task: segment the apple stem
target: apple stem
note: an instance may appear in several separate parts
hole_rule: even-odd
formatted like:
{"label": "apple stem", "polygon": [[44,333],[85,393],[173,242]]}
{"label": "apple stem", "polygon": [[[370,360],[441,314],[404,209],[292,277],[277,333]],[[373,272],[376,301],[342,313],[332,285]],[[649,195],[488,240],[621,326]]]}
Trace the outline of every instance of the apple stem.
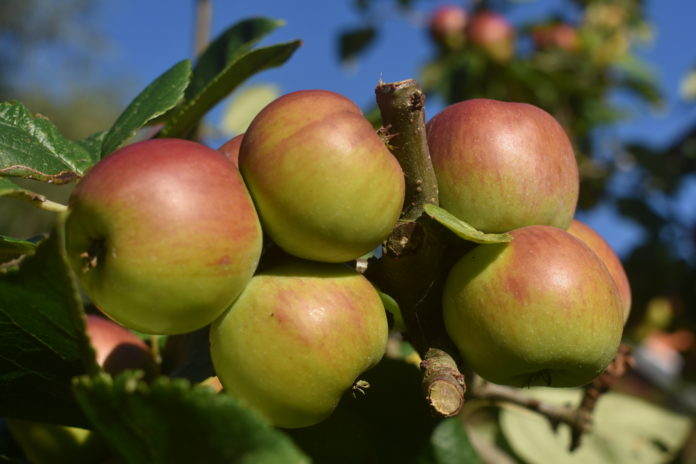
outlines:
{"label": "apple stem", "polygon": [[388,83],[379,82],[375,90],[377,103],[382,117],[383,128],[389,141],[389,148],[399,162],[404,172],[406,187],[405,201],[402,216],[402,220],[415,220],[423,214],[423,204],[429,203],[438,205],[438,187],[429,152],[426,134],[424,105],[425,96],[414,79],[408,79],[403,81]]}
{"label": "apple stem", "polygon": [[35,203],[39,208],[47,211],[59,213],[63,213],[67,211],[67,206],[63,204],[49,200],[45,199],[44,200],[36,202]]}

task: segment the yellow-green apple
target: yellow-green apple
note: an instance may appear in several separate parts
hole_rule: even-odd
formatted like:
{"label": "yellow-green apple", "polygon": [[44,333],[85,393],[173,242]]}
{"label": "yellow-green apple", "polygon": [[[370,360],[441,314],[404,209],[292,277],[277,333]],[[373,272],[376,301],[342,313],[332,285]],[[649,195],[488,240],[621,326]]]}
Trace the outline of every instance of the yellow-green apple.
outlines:
{"label": "yellow-green apple", "polygon": [[609,244],[596,231],[586,224],[578,220],[574,219],[571,223],[567,231],[581,240],[593,250],[602,260],[613,277],[618,289],[621,298],[624,318],[624,324],[629,317],[632,301],[632,297],[630,284],[624,268],[619,258]]}
{"label": "yellow-green apple", "polygon": [[217,151],[198,143],[179,139],[155,139],[129,145],[111,154],[91,168],[72,193],[66,225],[66,246],[70,262],[90,299],[108,316],[126,327],[146,333],[172,334],[189,332],[209,324],[225,310],[251,279],[260,258],[262,235],[259,220],[239,172],[230,161]]}
{"label": "yellow-green apple", "polygon": [[354,103],[339,94],[322,90],[307,90],[288,94],[269,104],[255,117],[243,138],[239,156],[240,169],[255,203],[265,231],[282,249],[298,257],[322,262],[343,262],[357,258],[375,248],[391,231],[403,207],[405,183],[400,165]]}
{"label": "yellow-green apple", "polygon": [[448,106],[429,121],[427,127],[427,138],[440,192],[440,205],[460,219],[485,232],[503,232],[530,225],[551,225],[561,228],[567,228],[573,217],[578,199],[579,183],[578,169],[572,146],[563,128],[553,116],[533,105],[486,99],[471,99]]}
{"label": "yellow-green apple", "polygon": [[350,389],[360,374],[376,364],[384,355],[388,334],[386,314],[379,295],[366,278],[342,264],[297,261],[283,264],[257,274],[228,311],[211,326],[210,337],[211,356],[216,373],[226,392],[238,398],[262,414],[274,425],[286,428],[297,428],[313,425],[328,417],[335,408],[344,392]]}
{"label": "yellow-green apple", "polygon": [[462,7],[455,4],[446,4],[439,7],[432,12],[429,20],[428,29],[430,36],[435,43],[447,49],[455,49],[460,47],[465,41],[465,31],[468,20],[468,12]]}
{"label": "yellow-green apple", "polygon": [[467,40],[473,45],[482,50],[499,62],[504,62],[511,59],[515,50],[515,30],[509,21],[503,16],[495,12],[487,10],[483,10],[472,15],[467,26],[466,31]]}
{"label": "yellow-green apple", "polygon": [[455,265],[447,279],[443,295],[443,311],[445,326],[449,335],[470,367],[485,379],[495,383],[517,386],[548,385],[558,387],[572,387],[586,384],[602,372],[615,356],[622,336],[623,314],[619,292],[608,270],[599,257],[580,240],[562,229],[550,226],[529,226],[511,232],[513,239],[508,244],[481,245],[465,255]]}

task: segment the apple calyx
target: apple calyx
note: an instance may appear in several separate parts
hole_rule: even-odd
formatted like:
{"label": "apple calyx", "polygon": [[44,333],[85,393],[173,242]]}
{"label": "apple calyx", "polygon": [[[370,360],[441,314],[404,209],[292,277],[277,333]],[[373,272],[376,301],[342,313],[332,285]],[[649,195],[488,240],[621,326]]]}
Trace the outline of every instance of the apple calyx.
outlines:
{"label": "apple calyx", "polygon": [[360,379],[355,381],[351,388],[351,394],[356,400],[360,397],[364,397],[367,393],[367,391],[371,386],[369,382],[365,380]]}
{"label": "apple calyx", "polygon": [[83,265],[80,270],[84,273],[88,273],[91,269],[96,269],[99,264],[101,263],[105,256],[106,252],[106,245],[104,239],[96,239],[91,242],[87,250],[78,255],[82,259]]}

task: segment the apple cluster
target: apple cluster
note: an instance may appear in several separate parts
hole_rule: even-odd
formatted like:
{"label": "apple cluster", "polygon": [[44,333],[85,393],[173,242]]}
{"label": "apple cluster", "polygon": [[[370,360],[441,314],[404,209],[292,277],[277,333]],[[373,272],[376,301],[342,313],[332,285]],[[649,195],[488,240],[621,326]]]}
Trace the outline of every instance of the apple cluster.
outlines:
{"label": "apple cluster", "polygon": [[[278,427],[299,427],[317,423],[333,411],[343,393],[350,388],[358,375],[380,361],[386,347],[388,330],[386,314],[379,293],[365,277],[344,264],[374,250],[392,230],[402,211],[405,185],[402,168],[355,104],[334,92],[316,90],[291,93],[274,101],[258,114],[244,136],[233,139],[217,151],[195,142],[178,139],[154,139],[131,144],[107,156],[87,173],[72,194],[66,228],[66,247],[73,267],[91,301],[111,319],[131,329],[153,334],[182,334],[210,325],[210,350],[216,373],[225,390],[254,407]],[[288,255],[280,262],[259,268],[264,234]]]}
{"label": "apple cluster", "polygon": [[[380,361],[386,349],[389,325],[380,295],[365,277],[348,264],[377,248],[393,230],[404,206],[405,172],[356,105],[339,94],[321,90],[292,92],[272,102],[257,115],[246,132],[214,150],[199,143],[178,139],[152,139],[125,146],[98,162],[79,183],[71,196],[65,236],[69,261],[90,300],[111,319],[128,328],[151,334],[182,334],[210,325],[210,355],[223,389],[255,409],[276,426],[289,428],[309,426],[326,419],[359,375]],[[440,193],[440,206],[483,232],[511,232],[511,243],[479,246],[463,256],[449,274],[442,299],[445,328],[464,359],[478,374],[491,381],[515,385],[582,385],[601,373],[615,354],[630,305],[630,290],[620,263],[606,243],[590,229],[573,219],[579,190],[578,171],[572,147],[562,127],[551,115],[531,105],[480,99],[453,104],[434,117],[427,126],[428,143]],[[269,259],[270,250],[280,250],[281,259]]]}
{"label": "apple cluster", "polygon": [[[431,13],[428,24],[428,32],[433,42],[446,51],[457,51],[468,45],[483,52],[493,60],[501,63],[509,61],[515,53],[516,39],[516,31],[514,26],[501,14],[491,10],[483,9],[470,13],[460,5],[454,4],[446,4],[437,8]],[[580,49],[581,39],[576,27],[560,21],[554,21],[549,23],[535,26],[530,32],[530,37],[535,47],[539,50],[562,50],[566,52],[574,52]]]}
{"label": "apple cluster", "polygon": [[429,33],[434,42],[446,50],[457,50],[467,44],[482,51],[495,61],[505,62],[511,59],[515,51],[515,30],[512,24],[502,15],[490,10],[480,10],[471,14],[461,6],[453,4],[447,4],[439,7],[431,14],[428,26]]}
{"label": "apple cluster", "polygon": [[468,364],[484,378],[493,382],[515,386],[547,385],[561,387],[579,386],[588,383],[603,371],[616,354],[630,307],[630,287],[621,263],[609,246],[596,232],[574,218],[579,189],[579,175],[572,145],[563,128],[551,115],[532,105],[481,99],[473,99],[449,106],[429,121],[427,128],[428,144],[440,191],[440,205],[460,219],[485,232],[509,232],[513,239],[509,243],[481,245],[466,254],[454,265],[446,281],[443,297],[443,313],[446,330]]}

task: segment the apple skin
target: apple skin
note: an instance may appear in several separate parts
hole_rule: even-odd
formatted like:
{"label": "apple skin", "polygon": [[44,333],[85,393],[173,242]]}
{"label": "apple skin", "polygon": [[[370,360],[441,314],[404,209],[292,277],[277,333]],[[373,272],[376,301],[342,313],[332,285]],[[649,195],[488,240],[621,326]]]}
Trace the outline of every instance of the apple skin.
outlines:
{"label": "apple skin", "polygon": [[216,151],[198,143],[177,139],[156,139],[133,144],[116,151],[92,167],[76,187],[71,197],[66,225],[66,247],[71,265],[93,303],[115,321],[131,329],[154,334],[173,334],[189,332],[209,324],[225,310],[249,281],[258,264],[262,241],[261,228],[253,205],[239,173],[230,161]]}
{"label": "apple skin", "polygon": [[578,198],[579,186],[578,169],[572,146],[563,128],[550,114],[533,105],[486,99],[473,99],[450,105],[432,118],[427,125],[427,136],[430,152],[440,191],[440,205],[459,218],[480,230],[491,233],[505,232],[529,225],[551,225],[565,229],[573,219]]}
{"label": "apple skin", "polygon": [[157,371],[156,364],[149,347],[145,342],[127,329],[110,320],[97,315],[90,314],[86,316],[86,330],[95,353],[97,362],[105,371],[113,376],[127,369],[139,369],[144,371],[146,380],[153,378]]}
{"label": "apple skin", "polygon": [[630,284],[624,268],[620,260],[609,244],[593,229],[586,224],[578,220],[574,219],[567,231],[581,240],[593,250],[603,261],[613,278],[617,286],[621,298],[625,325],[630,313],[632,301],[632,296]]}
{"label": "apple skin", "polygon": [[459,5],[451,4],[445,4],[435,9],[432,13],[429,21],[428,28],[429,33],[434,42],[442,46],[447,49],[458,49],[465,41],[465,32],[468,21],[468,14],[466,10]]}
{"label": "apple skin", "polygon": [[510,60],[514,54],[515,44],[515,30],[509,21],[504,16],[492,11],[484,10],[475,13],[470,17],[466,32],[467,40],[473,45],[483,50],[498,62],[505,62]]}
{"label": "apple skin", "polygon": [[239,153],[244,134],[239,134],[226,142],[217,149],[221,153],[232,162],[234,166],[238,169],[238,165]]}
{"label": "apple skin", "polygon": [[448,277],[443,295],[443,311],[445,326],[449,335],[470,367],[485,379],[495,383],[521,387],[539,385],[558,387],[574,387],[586,384],[602,372],[615,356],[622,337],[623,315],[619,293],[609,272],[598,256],[580,240],[563,230],[550,226],[529,226],[511,232],[513,239],[509,244],[481,245],[465,255],[454,267]]}
{"label": "apple skin", "polygon": [[275,243],[287,252],[298,257],[321,262],[343,262],[355,259],[369,252],[388,236],[399,217],[403,205],[405,184],[401,167],[354,103],[339,94],[322,90],[306,90],[288,94],[269,104],[253,120],[242,141],[239,157],[240,169],[258,210],[265,231]]}
{"label": "apple skin", "polygon": [[228,311],[211,326],[210,337],[211,356],[216,373],[226,392],[238,398],[263,415],[275,426],[287,428],[300,428],[318,423],[330,415],[345,392],[350,388],[361,373],[377,364],[385,352],[388,335],[387,319],[380,297],[367,279],[344,265],[298,261],[284,264],[256,275]]}

